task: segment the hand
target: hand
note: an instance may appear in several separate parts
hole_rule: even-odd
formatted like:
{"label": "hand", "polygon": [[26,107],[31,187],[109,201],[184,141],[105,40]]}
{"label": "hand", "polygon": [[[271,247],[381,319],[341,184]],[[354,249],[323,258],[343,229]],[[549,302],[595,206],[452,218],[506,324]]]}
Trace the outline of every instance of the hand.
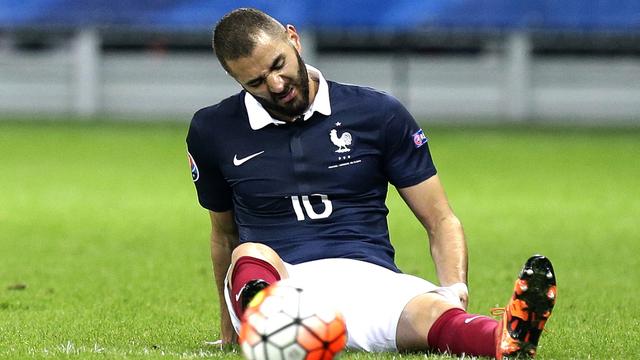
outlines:
{"label": "hand", "polygon": [[[223,330],[222,338],[214,341],[205,341],[205,345],[214,346],[221,350],[235,352],[236,350],[236,346],[238,342],[238,337],[232,327],[231,334],[227,334],[228,331]],[[221,328],[224,329],[225,327]]]}
{"label": "hand", "polygon": [[221,309],[225,309],[221,312],[220,319],[220,339],[212,342],[207,342],[207,344],[212,345],[219,346],[222,350],[227,349],[237,345],[238,341],[238,336],[235,331],[232,324],[231,319],[228,312],[226,311],[226,307],[221,307]]}
{"label": "hand", "polygon": [[462,283],[455,283],[455,284],[448,286],[458,297],[464,308],[466,310],[468,306],[468,289],[466,284]]}
{"label": "hand", "polygon": [[206,345],[213,346],[222,351],[229,352],[237,352],[237,348],[235,344],[236,343],[226,343],[221,339],[217,339],[219,340],[211,341],[205,341],[204,344]]}
{"label": "hand", "polygon": [[221,337],[220,341],[221,345],[236,345],[238,342],[238,336],[230,322],[229,320],[228,324],[225,320],[221,321]]}

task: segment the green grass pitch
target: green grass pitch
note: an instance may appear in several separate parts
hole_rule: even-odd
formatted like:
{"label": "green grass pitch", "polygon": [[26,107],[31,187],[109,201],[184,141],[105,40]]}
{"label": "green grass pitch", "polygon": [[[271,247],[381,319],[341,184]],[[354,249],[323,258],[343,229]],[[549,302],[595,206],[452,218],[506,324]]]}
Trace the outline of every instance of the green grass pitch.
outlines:
{"label": "green grass pitch", "polygon": [[[89,358],[210,358],[239,359],[240,355],[205,345],[204,341],[217,339],[219,311],[211,275],[208,244],[209,223],[206,212],[197,205],[185,154],[186,124],[85,123],[0,121],[0,358]],[[426,127],[431,149],[452,205],[465,226],[470,252],[470,311],[487,314],[491,307],[504,305],[521,264],[531,253],[544,253],[553,260],[559,283],[558,303],[539,346],[540,359],[637,358],[640,341],[639,277],[640,265],[640,129],[496,126],[482,127]],[[398,264],[405,271],[434,279],[424,233],[393,190],[387,201],[391,211],[389,221]],[[425,358],[422,354],[376,355],[348,351],[342,359]]]}

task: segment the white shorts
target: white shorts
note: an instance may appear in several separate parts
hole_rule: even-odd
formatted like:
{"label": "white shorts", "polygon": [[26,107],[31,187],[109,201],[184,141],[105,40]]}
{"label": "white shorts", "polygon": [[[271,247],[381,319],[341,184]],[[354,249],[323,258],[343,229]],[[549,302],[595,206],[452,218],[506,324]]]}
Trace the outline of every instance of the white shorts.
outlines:
{"label": "white shorts", "polygon": [[[347,347],[368,351],[396,351],[396,329],[401,313],[410,300],[419,295],[431,292],[440,294],[455,306],[461,306],[458,296],[449,288],[437,286],[423,279],[410,275],[396,273],[378,265],[351,259],[324,259],[293,265],[285,263],[291,279],[297,284],[305,284],[304,288],[312,289],[314,293],[324,298],[319,300],[330,304],[342,312],[346,322],[348,337]],[[227,284],[225,280],[225,299],[235,330],[239,333],[240,321],[232,309]]]}

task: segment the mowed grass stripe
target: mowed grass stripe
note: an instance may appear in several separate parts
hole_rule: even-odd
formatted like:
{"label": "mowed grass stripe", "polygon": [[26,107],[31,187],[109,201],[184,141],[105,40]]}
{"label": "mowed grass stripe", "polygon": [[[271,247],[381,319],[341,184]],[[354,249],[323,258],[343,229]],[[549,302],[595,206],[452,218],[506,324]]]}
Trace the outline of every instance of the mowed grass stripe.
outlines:
{"label": "mowed grass stripe", "polygon": [[[217,338],[218,308],[211,274],[208,245],[209,226],[206,212],[197,205],[185,154],[186,124],[168,124],[0,122],[0,358],[48,357],[111,358],[239,358],[238,354],[222,352],[203,343]],[[490,307],[504,305],[521,264],[531,253],[542,252],[554,260],[559,282],[559,302],[541,344],[539,358],[629,358],[635,356],[640,316],[634,302],[638,297],[638,245],[640,205],[639,168],[635,163],[640,150],[640,131],[636,129],[579,129],[544,127],[425,127],[431,149],[452,205],[465,226],[470,252],[471,311],[487,314]],[[387,203],[392,212],[389,221],[399,265],[407,272],[434,278],[424,233],[393,190]],[[376,355],[348,352],[344,359],[380,358]],[[408,358],[423,358],[419,355],[402,355]],[[376,289],[362,297],[375,296]]]}

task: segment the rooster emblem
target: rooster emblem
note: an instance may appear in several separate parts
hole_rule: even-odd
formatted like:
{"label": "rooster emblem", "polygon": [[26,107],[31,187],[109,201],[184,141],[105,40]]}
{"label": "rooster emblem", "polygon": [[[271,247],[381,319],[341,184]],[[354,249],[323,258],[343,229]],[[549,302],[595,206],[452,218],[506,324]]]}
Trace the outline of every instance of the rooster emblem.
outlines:
{"label": "rooster emblem", "polygon": [[330,132],[330,138],[333,144],[339,148],[334,152],[340,153],[344,153],[352,150],[348,148],[352,143],[352,135],[348,132],[343,132],[339,138],[337,134],[337,130],[333,129]]}

